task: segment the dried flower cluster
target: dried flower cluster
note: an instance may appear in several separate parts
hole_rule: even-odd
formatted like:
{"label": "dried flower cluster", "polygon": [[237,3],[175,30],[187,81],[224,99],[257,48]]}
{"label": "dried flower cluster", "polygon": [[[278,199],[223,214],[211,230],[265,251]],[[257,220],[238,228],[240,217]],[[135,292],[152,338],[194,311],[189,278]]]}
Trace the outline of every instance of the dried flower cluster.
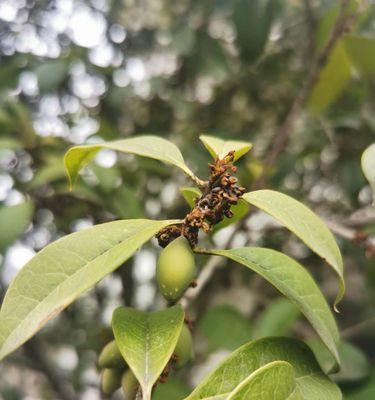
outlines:
{"label": "dried flower cluster", "polygon": [[161,230],[156,236],[161,247],[165,247],[173,240],[181,235],[185,236],[188,240],[191,246],[195,247],[198,241],[198,235],[200,228],[205,232],[209,232],[212,227],[221,221],[226,217],[231,218],[233,214],[230,209],[232,205],[236,205],[246,189],[237,184],[238,180],[233,174],[238,170],[233,164],[234,156],[234,152],[231,152],[222,159],[216,159],[213,164],[209,164],[210,170],[210,176],[206,187],[201,197],[195,200],[195,207],[186,216],[182,225],[172,225]]}

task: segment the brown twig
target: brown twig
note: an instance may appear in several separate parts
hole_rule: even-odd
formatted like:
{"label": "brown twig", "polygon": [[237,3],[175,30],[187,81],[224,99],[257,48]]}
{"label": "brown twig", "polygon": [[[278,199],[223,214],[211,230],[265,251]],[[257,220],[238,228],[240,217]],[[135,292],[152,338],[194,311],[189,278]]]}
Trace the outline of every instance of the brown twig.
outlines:
{"label": "brown twig", "polygon": [[336,221],[332,220],[326,220],[325,222],[332,232],[341,237],[347,240],[351,241],[355,243],[361,244],[365,247],[366,251],[366,255],[369,257],[375,257],[375,238],[372,236],[361,230],[351,228]]}
{"label": "brown twig", "polygon": [[[284,121],[276,133],[273,144],[264,160],[264,164],[270,172],[278,157],[284,150],[293,131],[295,123],[302,111],[303,107],[319,77],[320,72],[326,63],[337,42],[342,35],[348,28],[348,22],[352,17],[347,13],[349,0],[341,0],[341,6],[340,13],[325,45],[317,56],[311,67],[307,77],[300,90],[297,94],[287,115]],[[188,289],[181,302],[186,308],[199,294],[208,281],[209,281],[217,268],[220,264],[220,259],[211,256],[204,267],[197,279],[197,287]],[[245,223],[245,219],[237,223],[233,232],[225,242],[224,247],[229,247],[232,245],[237,232]],[[259,178],[252,184],[252,189],[256,189],[264,186],[269,176],[264,171]]]}
{"label": "brown twig", "polygon": [[306,23],[308,38],[308,44],[306,47],[306,56],[305,58],[307,63],[309,63],[311,59],[311,57],[314,53],[315,47],[315,34],[317,22],[315,16],[314,11],[314,7],[312,3],[312,0],[303,0],[304,10],[304,11],[306,18]]}
{"label": "brown twig", "polygon": [[344,219],[344,223],[346,226],[355,227],[359,227],[370,224],[375,223],[375,207],[373,206],[368,206],[358,210],[353,213],[345,220]]}
{"label": "brown twig", "polygon": [[346,339],[352,338],[360,334],[364,331],[366,331],[373,332],[373,331],[375,327],[375,317],[373,317],[354,325],[347,328],[342,331],[342,337]]}

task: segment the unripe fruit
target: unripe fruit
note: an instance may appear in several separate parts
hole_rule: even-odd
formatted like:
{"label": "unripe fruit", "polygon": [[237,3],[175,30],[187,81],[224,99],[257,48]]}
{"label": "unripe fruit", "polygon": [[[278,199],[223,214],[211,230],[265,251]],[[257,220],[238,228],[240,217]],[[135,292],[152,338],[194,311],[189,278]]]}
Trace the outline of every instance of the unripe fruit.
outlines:
{"label": "unripe fruit", "polygon": [[182,296],[190,284],[194,277],[196,272],[194,256],[188,241],[185,237],[180,236],[165,247],[161,252],[158,259],[156,273],[157,282],[160,290],[166,299],[171,302],[177,302]]}
{"label": "unripe fruit", "polygon": [[103,370],[102,374],[101,385],[102,392],[107,395],[110,395],[120,388],[121,384],[121,381],[122,371],[118,369],[108,369],[108,368]]}
{"label": "unripe fruit", "polygon": [[119,350],[115,341],[114,340],[110,342],[102,349],[98,359],[98,364],[100,368],[120,368],[125,366],[126,365],[124,359],[121,354]]}
{"label": "unripe fruit", "polygon": [[177,357],[175,366],[177,369],[181,368],[189,362],[193,357],[193,345],[192,336],[190,330],[184,323],[181,332],[175,348],[174,353]]}
{"label": "unripe fruit", "polygon": [[131,370],[129,368],[122,376],[121,384],[124,395],[126,400],[134,400],[136,397],[139,386],[139,384],[135,376]]}

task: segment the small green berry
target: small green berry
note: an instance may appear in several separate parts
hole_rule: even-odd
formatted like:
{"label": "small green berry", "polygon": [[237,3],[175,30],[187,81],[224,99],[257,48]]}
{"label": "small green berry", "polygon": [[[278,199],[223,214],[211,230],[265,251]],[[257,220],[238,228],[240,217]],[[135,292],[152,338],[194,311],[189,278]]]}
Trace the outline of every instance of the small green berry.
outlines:
{"label": "small green berry", "polygon": [[166,300],[175,303],[181,298],[195,276],[196,272],[194,256],[189,243],[185,237],[181,236],[180,237],[171,242],[167,247],[162,250],[159,256],[157,264],[156,275],[157,281],[159,288]]}
{"label": "small green berry", "polygon": [[175,348],[174,353],[177,357],[175,366],[177,369],[181,368],[187,364],[193,357],[193,342],[191,333],[188,327],[184,323],[178,340]]}
{"label": "small green berry", "polygon": [[109,395],[113,394],[116,390],[120,388],[121,384],[121,381],[122,371],[118,369],[111,369],[105,368],[102,373],[101,386],[102,391],[105,395]]}
{"label": "small green berry", "polygon": [[136,397],[139,386],[139,384],[135,376],[131,370],[130,369],[123,373],[121,383],[122,389],[126,400],[134,400]]}
{"label": "small green berry", "polygon": [[126,364],[121,354],[115,341],[113,340],[106,345],[102,350],[99,356],[98,360],[98,364],[100,368],[120,368],[125,366]]}

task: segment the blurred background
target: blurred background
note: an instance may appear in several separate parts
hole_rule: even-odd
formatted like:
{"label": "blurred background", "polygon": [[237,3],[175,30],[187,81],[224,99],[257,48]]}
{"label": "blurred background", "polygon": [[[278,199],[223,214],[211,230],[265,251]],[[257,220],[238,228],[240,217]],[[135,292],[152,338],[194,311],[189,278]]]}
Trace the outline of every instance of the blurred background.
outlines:
{"label": "blurred background", "polygon": [[[254,148],[238,163],[241,184],[248,188],[262,173],[267,173],[266,187],[282,191],[302,200],[324,218],[335,232],[344,256],[348,289],[337,319],[345,342],[341,347],[344,369],[334,377],[349,400],[375,399],[374,340],[375,261],[374,252],[375,220],[371,189],[361,170],[361,154],[375,139],[375,9],[372,1],[353,1],[348,5],[351,16],[343,35],[338,39],[294,118],[286,144],[273,166],[263,163],[317,56],[324,47],[340,14],[340,1],[327,0],[0,0],[0,299],[17,271],[39,250],[62,235],[117,218],[181,218],[189,209],[178,189],[189,184],[178,171],[154,161],[103,150],[82,174],[73,192],[69,192],[61,159],[70,145],[118,139],[146,133],[166,137],[179,146],[189,166],[204,179],[210,157],[197,138],[202,133],[254,142]],[[164,306],[154,282],[156,256],[159,250],[154,241],[140,250],[137,255],[53,320],[37,336],[0,364],[0,398],[6,400],[29,399],[100,399],[97,353],[112,338],[109,326],[113,309],[124,304],[148,310]],[[196,358],[193,366],[172,374],[167,384],[158,386],[155,399],[179,400],[226,354],[252,338],[270,335],[288,335],[309,340],[314,335],[297,310],[264,281],[244,268],[227,263],[214,274],[211,280],[191,304],[187,313],[196,320],[194,332]],[[236,234],[232,244],[265,246],[286,252],[309,268],[332,304],[336,291],[335,276],[303,244],[259,211]],[[210,240],[219,247],[234,230],[233,225],[215,233]],[[122,399],[120,392],[112,397]],[[199,258],[202,267],[206,260]]]}

